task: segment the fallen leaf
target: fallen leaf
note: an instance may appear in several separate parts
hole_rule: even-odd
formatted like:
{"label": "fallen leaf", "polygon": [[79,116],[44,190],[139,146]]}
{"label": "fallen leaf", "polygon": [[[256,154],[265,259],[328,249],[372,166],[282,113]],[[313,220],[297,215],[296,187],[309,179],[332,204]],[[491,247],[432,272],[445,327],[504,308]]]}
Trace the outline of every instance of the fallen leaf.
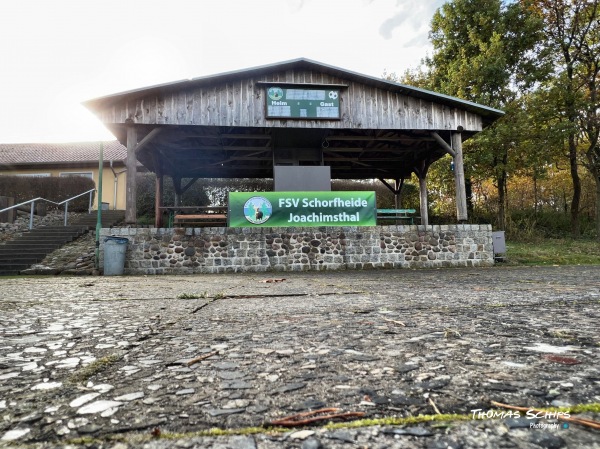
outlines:
{"label": "fallen leaf", "polygon": [[582,362],[574,358],[555,355],[545,355],[544,358],[549,361],[566,365],[574,365],[581,364]]}

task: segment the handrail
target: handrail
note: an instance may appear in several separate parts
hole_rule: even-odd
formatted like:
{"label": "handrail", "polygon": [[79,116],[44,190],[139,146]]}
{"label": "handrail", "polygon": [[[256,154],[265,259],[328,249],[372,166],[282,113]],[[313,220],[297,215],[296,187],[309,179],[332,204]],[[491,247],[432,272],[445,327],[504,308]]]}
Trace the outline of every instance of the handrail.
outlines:
{"label": "handrail", "polygon": [[0,213],[31,203],[30,216],[29,227],[30,231],[33,227],[33,219],[35,204],[36,201],[45,201],[54,204],[58,206],[65,204],[64,219],[64,226],[67,226],[68,212],[68,203],[72,200],[82,196],[89,193],[90,195],[88,210],[89,213],[91,213],[92,207],[92,192],[97,190],[94,188],[67,199],[63,201],[58,203],[48,199],[40,197],[35,198],[19,204],[0,210]]}

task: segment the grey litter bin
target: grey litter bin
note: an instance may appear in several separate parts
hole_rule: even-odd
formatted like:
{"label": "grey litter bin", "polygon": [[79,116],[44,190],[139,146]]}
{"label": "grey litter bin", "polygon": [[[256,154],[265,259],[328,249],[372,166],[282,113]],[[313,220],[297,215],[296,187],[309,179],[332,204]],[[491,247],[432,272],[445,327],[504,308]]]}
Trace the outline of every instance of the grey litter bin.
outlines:
{"label": "grey litter bin", "polygon": [[109,236],[104,239],[104,275],[123,275],[124,271],[125,256],[129,239],[120,237]]}

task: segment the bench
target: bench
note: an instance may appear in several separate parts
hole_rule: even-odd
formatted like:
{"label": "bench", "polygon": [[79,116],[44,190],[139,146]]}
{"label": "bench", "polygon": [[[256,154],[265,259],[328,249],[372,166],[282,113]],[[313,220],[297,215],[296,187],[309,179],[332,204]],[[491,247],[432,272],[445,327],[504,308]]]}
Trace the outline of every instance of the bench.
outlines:
{"label": "bench", "polygon": [[221,227],[227,225],[227,218],[226,214],[210,213],[205,214],[178,214],[174,216],[174,227],[197,227],[212,226]]}
{"label": "bench", "polygon": [[395,220],[407,221],[410,225],[414,224],[414,219],[420,217],[415,217],[414,215],[416,211],[415,209],[377,209],[377,220]]}

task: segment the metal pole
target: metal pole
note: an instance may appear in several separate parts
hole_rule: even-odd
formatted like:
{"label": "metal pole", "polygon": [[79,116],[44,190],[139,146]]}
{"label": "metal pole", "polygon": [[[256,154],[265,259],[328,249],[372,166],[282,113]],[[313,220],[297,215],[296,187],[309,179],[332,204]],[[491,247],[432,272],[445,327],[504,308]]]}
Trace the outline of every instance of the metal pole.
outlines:
{"label": "metal pole", "polygon": [[67,226],[68,216],[68,200],[65,204],[64,221],[64,226]]}
{"label": "metal pole", "polygon": [[89,199],[88,214],[91,214],[92,209],[93,197],[93,191],[90,191],[89,195]]}
{"label": "metal pole", "polygon": [[98,183],[97,210],[96,236],[96,242],[95,265],[96,269],[99,269],[99,259],[100,237],[100,232],[102,225],[102,189],[103,167],[103,142],[100,142],[99,157]]}
{"label": "metal pole", "polygon": [[30,231],[33,227],[33,217],[34,213],[35,201],[32,201],[31,203],[30,214],[29,229]]}

